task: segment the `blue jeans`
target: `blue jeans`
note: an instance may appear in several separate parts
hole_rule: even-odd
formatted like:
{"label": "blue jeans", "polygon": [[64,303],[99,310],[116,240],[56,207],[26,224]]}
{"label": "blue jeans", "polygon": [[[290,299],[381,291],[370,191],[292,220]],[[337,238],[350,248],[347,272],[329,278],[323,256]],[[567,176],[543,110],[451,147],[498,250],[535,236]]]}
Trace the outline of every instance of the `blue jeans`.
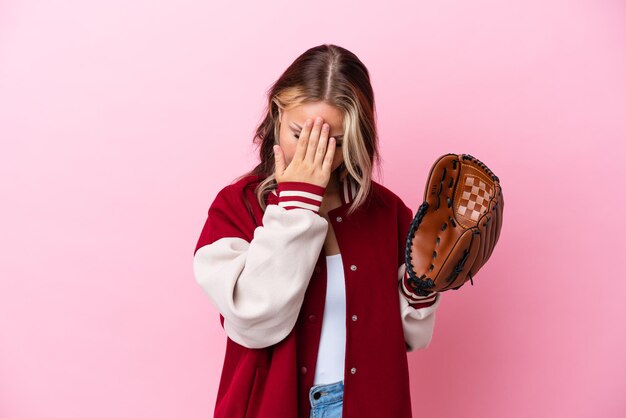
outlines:
{"label": "blue jeans", "polygon": [[343,380],[330,384],[314,385],[309,392],[309,398],[311,406],[311,413],[310,418],[341,418],[343,405],[343,391],[344,387]]}

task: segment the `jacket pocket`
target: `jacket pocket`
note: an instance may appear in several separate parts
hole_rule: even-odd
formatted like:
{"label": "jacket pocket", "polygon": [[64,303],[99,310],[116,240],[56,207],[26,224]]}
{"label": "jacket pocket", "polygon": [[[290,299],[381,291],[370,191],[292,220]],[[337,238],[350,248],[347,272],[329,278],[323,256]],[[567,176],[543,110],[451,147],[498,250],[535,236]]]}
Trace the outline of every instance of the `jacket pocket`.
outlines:
{"label": "jacket pocket", "polygon": [[264,396],[265,388],[269,369],[264,367],[256,367],[249,397],[247,409],[245,414],[245,418],[256,418],[259,416],[261,403]]}

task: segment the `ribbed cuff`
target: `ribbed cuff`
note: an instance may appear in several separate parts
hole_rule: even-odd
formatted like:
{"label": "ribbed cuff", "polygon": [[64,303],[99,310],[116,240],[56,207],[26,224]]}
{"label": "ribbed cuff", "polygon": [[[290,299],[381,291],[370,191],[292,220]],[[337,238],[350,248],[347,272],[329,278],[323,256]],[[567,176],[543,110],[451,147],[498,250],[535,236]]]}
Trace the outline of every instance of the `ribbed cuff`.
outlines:
{"label": "ribbed cuff", "polygon": [[410,291],[410,287],[408,283],[409,273],[405,271],[403,279],[399,281],[399,285],[402,293],[408,301],[410,306],[416,309],[432,306],[436,302],[437,298],[438,292],[432,292],[428,295],[424,296],[419,296]]}
{"label": "ribbed cuff", "polygon": [[308,209],[318,214],[325,190],[325,187],[305,182],[287,181],[278,183],[277,188],[279,206],[289,210],[294,209]]}

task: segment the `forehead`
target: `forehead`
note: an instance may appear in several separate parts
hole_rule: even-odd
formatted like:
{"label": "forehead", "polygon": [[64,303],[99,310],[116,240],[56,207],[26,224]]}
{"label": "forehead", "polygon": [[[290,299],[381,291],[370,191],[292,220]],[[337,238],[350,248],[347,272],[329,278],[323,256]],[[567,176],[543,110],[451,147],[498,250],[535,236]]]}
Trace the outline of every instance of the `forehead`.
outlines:
{"label": "forehead", "polygon": [[322,102],[312,102],[310,103],[304,103],[286,110],[285,113],[290,122],[294,122],[302,126],[307,118],[314,120],[317,116],[322,117],[322,119],[332,127],[341,127],[343,124],[343,114],[341,110],[326,103]]}

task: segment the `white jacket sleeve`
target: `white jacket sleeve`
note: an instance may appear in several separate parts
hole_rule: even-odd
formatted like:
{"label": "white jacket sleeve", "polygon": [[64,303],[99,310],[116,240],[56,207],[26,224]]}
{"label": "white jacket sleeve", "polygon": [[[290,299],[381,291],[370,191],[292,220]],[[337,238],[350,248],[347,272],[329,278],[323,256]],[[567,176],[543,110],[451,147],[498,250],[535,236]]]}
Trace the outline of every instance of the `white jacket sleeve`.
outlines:
{"label": "white jacket sleeve", "polygon": [[407,235],[413,218],[413,213],[411,209],[402,202],[398,206],[398,245],[399,263],[397,279],[398,279],[398,289],[400,304],[400,312],[407,351],[408,352],[427,348],[432,339],[435,323],[435,313],[440,303],[441,297],[441,292],[435,292],[423,297],[417,296],[406,287],[408,279],[404,253],[407,239]]}
{"label": "white jacket sleeve", "polygon": [[435,312],[441,300],[441,292],[434,292],[427,296],[414,298],[414,300],[409,301],[402,290],[406,270],[406,266],[403,262],[398,269],[398,287],[400,302],[401,317],[404,335],[408,352],[427,348],[431,341],[434,329],[435,321]]}
{"label": "white jacket sleeve", "polygon": [[313,184],[300,182],[280,182],[277,187],[278,204],[268,204],[263,216],[262,225],[255,227],[251,241],[241,221],[242,217],[249,216],[242,207],[241,201],[226,188],[219,192],[208,212],[208,217],[194,253],[193,266],[195,279],[224,318],[223,327],[229,338],[243,346],[250,348],[262,348],[278,343],[288,335],[295,325],[309,281],[326,237],[328,226],[327,220],[318,214],[325,188]]}

